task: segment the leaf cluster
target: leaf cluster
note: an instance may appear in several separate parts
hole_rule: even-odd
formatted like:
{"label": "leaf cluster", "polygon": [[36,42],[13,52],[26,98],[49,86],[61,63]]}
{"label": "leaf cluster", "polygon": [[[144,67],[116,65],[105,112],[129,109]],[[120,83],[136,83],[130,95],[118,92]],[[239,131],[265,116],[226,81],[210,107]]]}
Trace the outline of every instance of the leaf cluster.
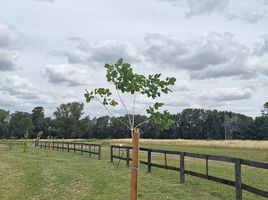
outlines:
{"label": "leaf cluster", "polygon": [[[167,94],[172,92],[169,87],[175,84],[176,78],[172,77],[168,77],[164,79],[161,78],[161,73],[156,74],[152,74],[147,76],[140,74],[134,73],[133,69],[129,63],[125,63],[121,57],[115,64],[105,64],[106,72],[106,78],[108,82],[115,86],[116,92],[129,93],[133,95],[138,94],[143,95],[149,98],[154,99],[161,96],[161,94]],[[114,107],[118,105],[117,101],[111,98],[112,92],[107,88],[97,88],[89,92],[86,90],[85,94],[86,102],[90,102],[96,98],[107,110],[107,106],[112,106]],[[166,129],[174,123],[170,118],[169,112],[165,111],[162,113],[157,110],[165,104],[157,102],[153,105],[155,106],[147,108],[147,113],[150,114],[151,118],[155,125],[157,124],[164,129]],[[132,125],[130,122],[130,126],[134,127],[134,122]],[[134,104],[135,106],[135,99]]]}
{"label": "leaf cluster", "polygon": [[161,107],[165,104],[156,102],[153,106],[150,106],[147,110],[146,108],[146,112],[150,115],[151,121],[153,125],[161,130],[165,130],[170,129],[168,128],[176,122],[169,116],[171,116],[169,112],[166,110],[162,112],[160,112],[158,111],[160,107]]}

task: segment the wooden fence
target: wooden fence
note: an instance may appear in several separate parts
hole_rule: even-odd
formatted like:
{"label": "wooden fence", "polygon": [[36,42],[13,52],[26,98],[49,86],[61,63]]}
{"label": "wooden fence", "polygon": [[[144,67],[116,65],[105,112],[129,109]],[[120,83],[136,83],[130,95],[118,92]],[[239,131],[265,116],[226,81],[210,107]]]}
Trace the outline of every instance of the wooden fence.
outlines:
{"label": "wooden fence", "polygon": [[89,157],[91,157],[93,153],[93,155],[97,155],[99,160],[100,158],[101,160],[101,145],[99,144],[82,143],[74,142],[70,142],[52,141],[39,141],[39,147],[42,148],[46,148],[54,150],[63,150],[61,151],[67,150],[68,152],[73,151],[74,153],[79,152],[80,152],[81,155],[83,155],[83,153],[88,153]]}
{"label": "wooden fence", "polygon": [[[250,192],[263,197],[268,197],[268,192],[251,186],[246,184],[242,183],[241,174],[241,166],[243,165],[253,167],[260,169],[268,169],[268,163],[259,162],[248,160],[242,159],[223,156],[219,156],[203,154],[176,151],[155,149],[140,148],[140,152],[144,152],[147,153],[147,161],[140,160],[141,164],[147,165],[147,171],[151,173],[152,167],[162,168],[164,169],[178,171],[180,175],[180,183],[185,183],[185,174],[205,179],[219,183],[235,187],[236,191],[236,200],[242,200],[242,190]],[[231,163],[234,165],[235,179],[234,181],[230,180],[209,175],[209,168],[208,161],[210,160]],[[110,147],[110,159],[112,163],[114,158],[119,159],[125,160],[128,167],[132,159],[130,156],[130,151],[133,147],[112,145]],[[204,174],[197,172],[192,171],[185,168],[185,157],[196,158],[205,160],[205,167],[206,173]],[[152,162],[152,153],[160,154],[164,155],[165,161],[165,165],[157,164]],[[167,155],[171,155],[178,156],[179,160],[178,167],[170,166],[167,163]],[[115,155],[114,150],[119,149],[119,155]],[[120,156],[120,150],[126,151],[125,155],[121,154]]]}

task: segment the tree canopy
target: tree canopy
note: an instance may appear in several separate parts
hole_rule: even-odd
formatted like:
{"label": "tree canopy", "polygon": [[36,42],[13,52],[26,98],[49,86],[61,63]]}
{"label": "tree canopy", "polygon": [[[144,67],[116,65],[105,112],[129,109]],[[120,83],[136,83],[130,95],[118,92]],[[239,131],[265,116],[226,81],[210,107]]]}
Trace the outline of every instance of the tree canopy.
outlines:
{"label": "tree canopy", "polygon": [[[161,79],[161,74],[155,74],[146,76],[141,74],[134,73],[133,69],[129,63],[125,63],[121,57],[115,64],[105,64],[107,82],[112,84],[114,86],[119,99],[119,101],[115,100],[115,99],[110,88],[96,88],[90,91],[86,91],[84,95],[87,103],[90,103],[94,98],[105,107],[109,114],[114,115],[108,107],[110,106],[114,107],[118,106],[120,101],[125,110],[128,117],[128,123],[116,118],[119,122],[125,125],[128,129],[132,130],[139,127],[144,123],[151,121],[152,124],[159,127],[161,129],[168,129],[173,123],[174,125],[174,120],[170,118],[170,113],[166,110],[160,113],[159,109],[164,105],[164,103],[156,102],[147,109],[146,110],[150,118],[139,124],[135,123],[135,115],[136,95],[142,95],[148,98],[155,99],[163,94],[167,94],[173,91],[169,87],[175,84],[176,78],[172,77],[168,77],[164,79]],[[133,94],[133,101],[132,116],[122,99],[121,94],[126,93]]]}

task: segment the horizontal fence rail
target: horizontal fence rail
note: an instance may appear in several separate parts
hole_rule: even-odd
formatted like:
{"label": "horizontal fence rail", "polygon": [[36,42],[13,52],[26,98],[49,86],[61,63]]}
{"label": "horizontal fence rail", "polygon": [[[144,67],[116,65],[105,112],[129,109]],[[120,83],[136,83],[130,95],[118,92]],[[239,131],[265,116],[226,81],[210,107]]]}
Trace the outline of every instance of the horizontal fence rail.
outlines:
{"label": "horizontal fence rail", "polygon": [[83,155],[83,153],[87,153],[89,156],[90,157],[93,155],[97,155],[99,160],[100,158],[101,160],[101,145],[99,144],[84,143],[74,142],[70,142],[52,141],[39,141],[39,147],[42,148],[50,149],[55,150],[63,150],[61,151],[67,150],[68,152],[73,151],[74,153],[79,152],[80,152],[81,155]]}
{"label": "horizontal fence rail", "polygon": [[[0,144],[4,144],[9,145],[9,144],[14,145],[23,145],[25,142],[24,140],[18,140],[16,139],[12,140],[6,139],[2,139],[4,140],[0,140]],[[26,144],[29,146],[29,145],[31,146],[35,146],[36,142],[37,141],[32,140],[28,139],[30,140],[26,140]]]}
{"label": "horizontal fence rail", "polygon": [[[244,190],[260,196],[268,198],[268,191],[266,191],[250,186],[246,184],[242,183],[241,173],[241,169],[242,165],[267,170],[268,168],[268,163],[266,163],[236,158],[229,157],[203,154],[186,152],[167,150],[156,149],[140,148],[141,152],[147,152],[147,161],[140,160],[140,164],[148,165],[147,171],[151,173],[152,167],[153,167],[177,171],[180,175],[180,183],[185,183],[185,174],[201,178],[215,182],[235,187],[236,191],[236,200],[242,200],[242,190]],[[230,180],[209,175],[209,167],[208,162],[209,160],[230,163],[232,163],[234,167],[235,176],[234,180]],[[110,160],[112,163],[114,159],[126,160],[126,165],[129,166],[129,164],[132,159],[130,156],[130,152],[133,148],[128,146],[110,145]],[[204,174],[185,169],[185,157],[203,159],[205,162],[206,173]],[[157,164],[152,162],[152,153],[160,154],[164,155],[165,165]],[[178,167],[170,166],[167,163],[167,155],[171,155],[178,156],[179,162]],[[118,155],[116,155],[115,150],[118,150]]]}

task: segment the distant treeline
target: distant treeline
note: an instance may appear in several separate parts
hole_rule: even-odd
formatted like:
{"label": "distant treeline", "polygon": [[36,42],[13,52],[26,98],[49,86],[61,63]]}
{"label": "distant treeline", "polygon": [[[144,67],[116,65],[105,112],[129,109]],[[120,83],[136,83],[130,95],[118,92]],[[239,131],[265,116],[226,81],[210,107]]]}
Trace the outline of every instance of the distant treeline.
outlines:
{"label": "distant treeline", "polygon": [[[32,113],[20,112],[11,113],[0,108],[0,138],[22,138],[27,133],[30,138],[36,138],[38,134],[42,133],[42,138],[46,138],[50,136],[57,138],[97,138],[101,139],[106,138],[130,138],[130,132],[118,120],[113,117],[105,116],[97,118],[91,118],[88,116],[82,118],[84,107],[83,103],[75,102],[60,105],[53,114],[53,118],[44,116],[44,107],[37,107],[32,110]],[[185,139],[248,139],[259,140],[268,139],[268,101],[264,106],[260,116],[255,118],[249,117],[242,114],[224,111],[198,109],[188,108],[179,113],[172,115],[175,124],[171,126],[169,130],[161,130],[151,124],[150,121],[141,127],[141,138],[172,139],[180,138]],[[135,115],[135,123],[137,124],[149,119],[144,115]],[[120,116],[120,120],[127,122],[127,116]]]}

